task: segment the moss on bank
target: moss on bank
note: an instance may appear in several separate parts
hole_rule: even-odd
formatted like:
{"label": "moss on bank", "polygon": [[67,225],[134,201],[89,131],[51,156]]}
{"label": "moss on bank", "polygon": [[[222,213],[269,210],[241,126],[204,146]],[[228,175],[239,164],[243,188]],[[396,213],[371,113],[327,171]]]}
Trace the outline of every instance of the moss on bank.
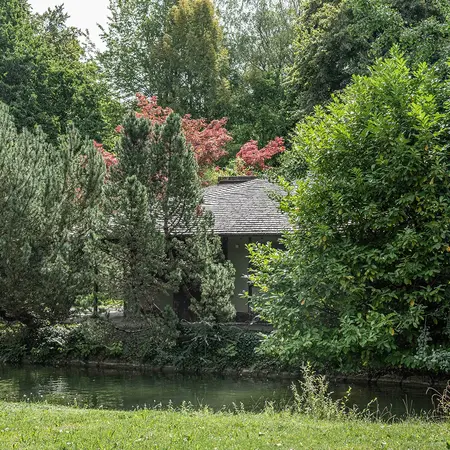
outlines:
{"label": "moss on bank", "polygon": [[267,412],[259,414],[241,413],[221,413],[213,414],[207,411],[162,411],[144,410],[131,412],[78,409],[37,404],[13,403],[0,402],[0,440],[2,448],[35,449],[148,449],[152,448],[167,449],[300,449],[304,448],[329,449],[446,449],[450,438],[450,424],[414,421],[391,424],[358,420],[339,421],[319,420],[296,414]]}

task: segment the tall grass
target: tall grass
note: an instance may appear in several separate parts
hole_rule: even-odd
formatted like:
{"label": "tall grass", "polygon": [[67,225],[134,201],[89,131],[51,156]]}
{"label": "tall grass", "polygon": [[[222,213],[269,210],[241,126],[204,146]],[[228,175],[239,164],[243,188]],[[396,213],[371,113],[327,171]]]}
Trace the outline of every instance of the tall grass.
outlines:
{"label": "tall grass", "polygon": [[450,420],[450,381],[442,392],[430,387],[426,392],[433,391],[432,400],[434,407],[433,411],[423,412],[416,412],[409,403],[405,401],[405,410],[401,417],[395,415],[390,408],[380,408],[377,398],[372,399],[366,406],[360,407],[351,403],[351,387],[349,387],[344,396],[337,399],[333,398],[333,393],[329,387],[329,383],[324,375],[316,374],[308,363],[302,369],[302,377],[298,384],[292,383],[291,388],[293,395],[293,403],[288,407],[293,413],[302,414],[315,419],[336,420],[363,420],[373,422],[395,422],[418,419],[427,421],[434,420]]}
{"label": "tall grass", "polygon": [[432,398],[434,409],[433,414],[446,419],[450,419],[450,381],[449,381],[443,391],[444,392],[440,392],[433,388],[428,388],[427,392],[432,392]]}
{"label": "tall grass", "polygon": [[318,375],[314,373],[309,364],[302,368],[302,379],[298,381],[299,387],[293,382],[291,388],[293,395],[293,411],[317,419],[342,419],[356,416],[358,412],[355,407],[351,408],[348,406],[351,388],[348,389],[345,396],[336,400],[332,398],[332,393],[329,389],[329,384],[324,375]]}

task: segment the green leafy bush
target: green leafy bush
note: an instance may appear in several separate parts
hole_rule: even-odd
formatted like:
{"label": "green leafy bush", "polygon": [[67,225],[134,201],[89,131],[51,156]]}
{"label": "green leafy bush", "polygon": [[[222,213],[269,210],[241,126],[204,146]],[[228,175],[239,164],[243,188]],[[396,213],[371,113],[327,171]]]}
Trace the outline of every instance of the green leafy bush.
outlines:
{"label": "green leafy bush", "polygon": [[450,348],[441,347],[435,347],[431,346],[432,342],[428,327],[424,327],[424,328],[418,339],[418,347],[417,352],[414,356],[414,360],[415,366],[434,372],[450,373]]}
{"label": "green leafy bush", "polygon": [[200,370],[206,368],[218,370],[229,368],[250,368],[262,363],[266,362],[265,358],[257,355],[256,350],[261,341],[261,336],[257,333],[250,331],[243,330],[237,327],[214,323],[202,322],[197,323],[187,323],[182,325],[181,330],[180,343],[176,362],[178,366],[191,370]]}
{"label": "green leafy bush", "polygon": [[26,327],[20,324],[9,325],[0,323],[0,363],[20,363],[25,355],[27,351],[26,339],[27,333]]}
{"label": "green leafy bush", "polygon": [[0,327],[0,362],[20,362],[25,359],[32,362],[42,364],[65,363],[72,360],[99,361],[109,360],[137,364],[149,364],[156,367],[168,365],[191,371],[200,371],[204,369],[219,371],[226,369],[261,368],[266,369],[275,365],[274,361],[263,355],[256,353],[262,339],[261,334],[234,326],[204,322],[192,323],[180,322],[173,309],[167,306],[160,314],[143,316],[139,319],[114,321],[102,318],[89,318],[79,323],[69,324],[47,325],[34,330],[28,330],[24,325],[6,326]]}
{"label": "green leafy bush", "polygon": [[122,352],[122,343],[116,338],[113,326],[109,321],[103,319],[93,318],[85,321],[73,328],[67,343],[66,353],[71,357],[86,359],[92,358],[103,359],[110,357],[119,357]]}
{"label": "green leafy bush", "polygon": [[166,307],[162,312],[162,316],[147,316],[147,318],[137,322],[131,327],[116,329],[116,336],[123,344],[123,358],[131,362],[150,363],[157,365],[171,364],[171,353],[176,345],[179,334],[177,327],[179,321],[175,313],[172,308]]}
{"label": "green leafy bush", "polygon": [[[262,245],[250,246],[250,258],[254,269],[250,277],[260,294],[253,299],[253,305],[263,318],[274,324],[276,331],[263,344],[269,353],[286,361],[297,364],[309,360],[321,366],[351,370],[378,368],[426,368],[428,364],[446,369],[440,362],[450,348],[449,324],[450,316],[450,152],[448,137],[450,127],[449,74],[423,64],[415,72],[410,69],[401,54],[394,50],[390,57],[372,66],[370,76],[359,77],[325,108],[317,108],[314,114],[299,125],[292,150],[286,153],[287,178],[281,181],[289,194],[281,200],[281,207],[289,216],[295,231],[285,234],[283,251]],[[416,355],[421,329],[427,323],[433,359],[424,360],[419,367]]]}
{"label": "green leafy bush", "polygon": [[30,355],[31,359],[35,362],[42,363],[48,362],[59,358],[66,355],[68,342],[74,329],[64,325],[54,325],[52,326],[47,326],[37,329],[33,336],[31,344]]}

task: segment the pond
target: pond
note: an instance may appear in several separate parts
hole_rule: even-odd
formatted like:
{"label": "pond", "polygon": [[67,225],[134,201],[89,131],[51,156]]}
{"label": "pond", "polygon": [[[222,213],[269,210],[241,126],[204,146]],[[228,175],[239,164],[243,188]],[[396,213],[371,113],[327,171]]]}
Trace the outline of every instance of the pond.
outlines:
{"label": "pond", "polygon": [[[22,367],[0,366],[0,399],[14,401],[46,401],[54,404],[100,408],[131,410],[138,408],[150,408],[172,404],[176,408],[184,402],[189,402],[196,406],[207,405],[215,410],[223,408],[233,408],[233,404],[243,404],[246,410],[253,411],[262,410],[266,401],[272,401],[279,407],[292,400],[291,380],[270,380],[173,375],[167,375],[137,372],[74,368]],[[405,404],[416,412],[432,410],[431,392],[427,394],[427,387],[414,387],[353,385],[349,403],[364,407],[376,397],[380,408],[389,408],[394,415],[403,416],[406,410]],[[349,384],[336,384],[330,386],[334,397],[343,397]]]}

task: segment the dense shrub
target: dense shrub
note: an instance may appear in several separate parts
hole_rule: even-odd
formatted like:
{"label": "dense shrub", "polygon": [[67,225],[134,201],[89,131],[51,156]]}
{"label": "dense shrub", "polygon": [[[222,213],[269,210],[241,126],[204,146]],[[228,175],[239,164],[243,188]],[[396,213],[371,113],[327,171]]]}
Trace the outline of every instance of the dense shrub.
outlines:
{"label": "dense shrub", "polygon": [[162,316],[148,316],[147,319],[137,322],[132,326],[119,328],[115,330],[115,336],[123,343],[123,359],[131,362],[148,363],[159,365],[170,364],[173,350],[176,345],[179,332],[177,328],[178,324],[178,319],[172,308],[168,307],[162,311]]}
{"label": "dense shrub", "polygon": [[207,368],[214,369],[237,368],[248,368],[267,363],[265,358],[257,355],[256,350],[261,341],[261,336],[257,333],[251,331],[243,330],[238,327],[204,322],[194,324],[186,323],[181,328],[182,332],[180,338],[180,343],[177,353],[176,364],[182,368],[192,370],[199,370]]}
{"label": "dense shrub", "polygon": [[68,342],[76,328],[63,325],[56,325],[52,326],[47,326],[37,329],[36,331],[31,339],[30,357],[34,362],[45,363],[67,354]]}
{"label": "dense shrub", "polygon": [[9,325],[0,323],[0,363],[19,363],[27,353],[26,339],[27,331],[26,327],[20,324]]}
{"label": "dense shrub", "polygon": [[112,357],[121,356],[122,344],[115,336],[114,329],[111,324],[106,320],[93,318],[85,321],[73,328],[68,339],[66,349],[67,357],[86,359],[92,358],[101,359]]}
{"label": "dense shrub", "polygon": [[[285,186],[290,192],[280,203],[289,216],[295,230],[285,236],[283,251],[266,246],[253,246],[250,257],[254,270],[250,278],[261,294],[254,299],[254,306],[263,318],[274,324],[276,330],[266,342],[265,348],[273,355],[289,362],[313,361],[322,366],[342,369],[423,368],[448,371],[448,352],[450,348],[450,201],[450,151],[449,147],[450,113],[448,98],[449,77],[447,73],[423,64],[415,71],[410,69],[402,56],[395,50],[388,59],[377,61],[369,76],[359,77],[325,108],[317,108],[314,115],[299,124],[293,149],[285,154]],[[428,330],[427,357],[421,361],[416,356],[424,327]]]}
{"label": "dense shrub", "polygon": [[180,322],[172,308],[167,308],[159,315],[144,316],[139,320],[112,321],[102,318],[90,318],[80,323],[70,324],[47,325],[32,331],[21,325],[5,326],[0,327],[0,362],[9,362],[18,363],[26,360],[30,362],[42,364],[64,364],[71,360],[98,361],[117,361],[136,364],[148,364],[156,367],[167,366],[176,366],[179,370],[198,371],[205,369],[220,371],[225,369],[266,368],[275,367],[276,363],[265,356],[256,353],[262,338],[260,333],[222,324],[202,322],[196,323]]}
{"label": "dense shrub", "polygon": [[103,359],[120,356],[122,352],[122,344],[114,334],[114,329],[108,321],[101,319],[89,319],[80,323],[74,324],[67,324],[47,325],[29,332],[26,339],[27,353],[21,355],[33,363],[46,363],[63,362],[67,359],[87,359],[92,358],[99,359]]}

